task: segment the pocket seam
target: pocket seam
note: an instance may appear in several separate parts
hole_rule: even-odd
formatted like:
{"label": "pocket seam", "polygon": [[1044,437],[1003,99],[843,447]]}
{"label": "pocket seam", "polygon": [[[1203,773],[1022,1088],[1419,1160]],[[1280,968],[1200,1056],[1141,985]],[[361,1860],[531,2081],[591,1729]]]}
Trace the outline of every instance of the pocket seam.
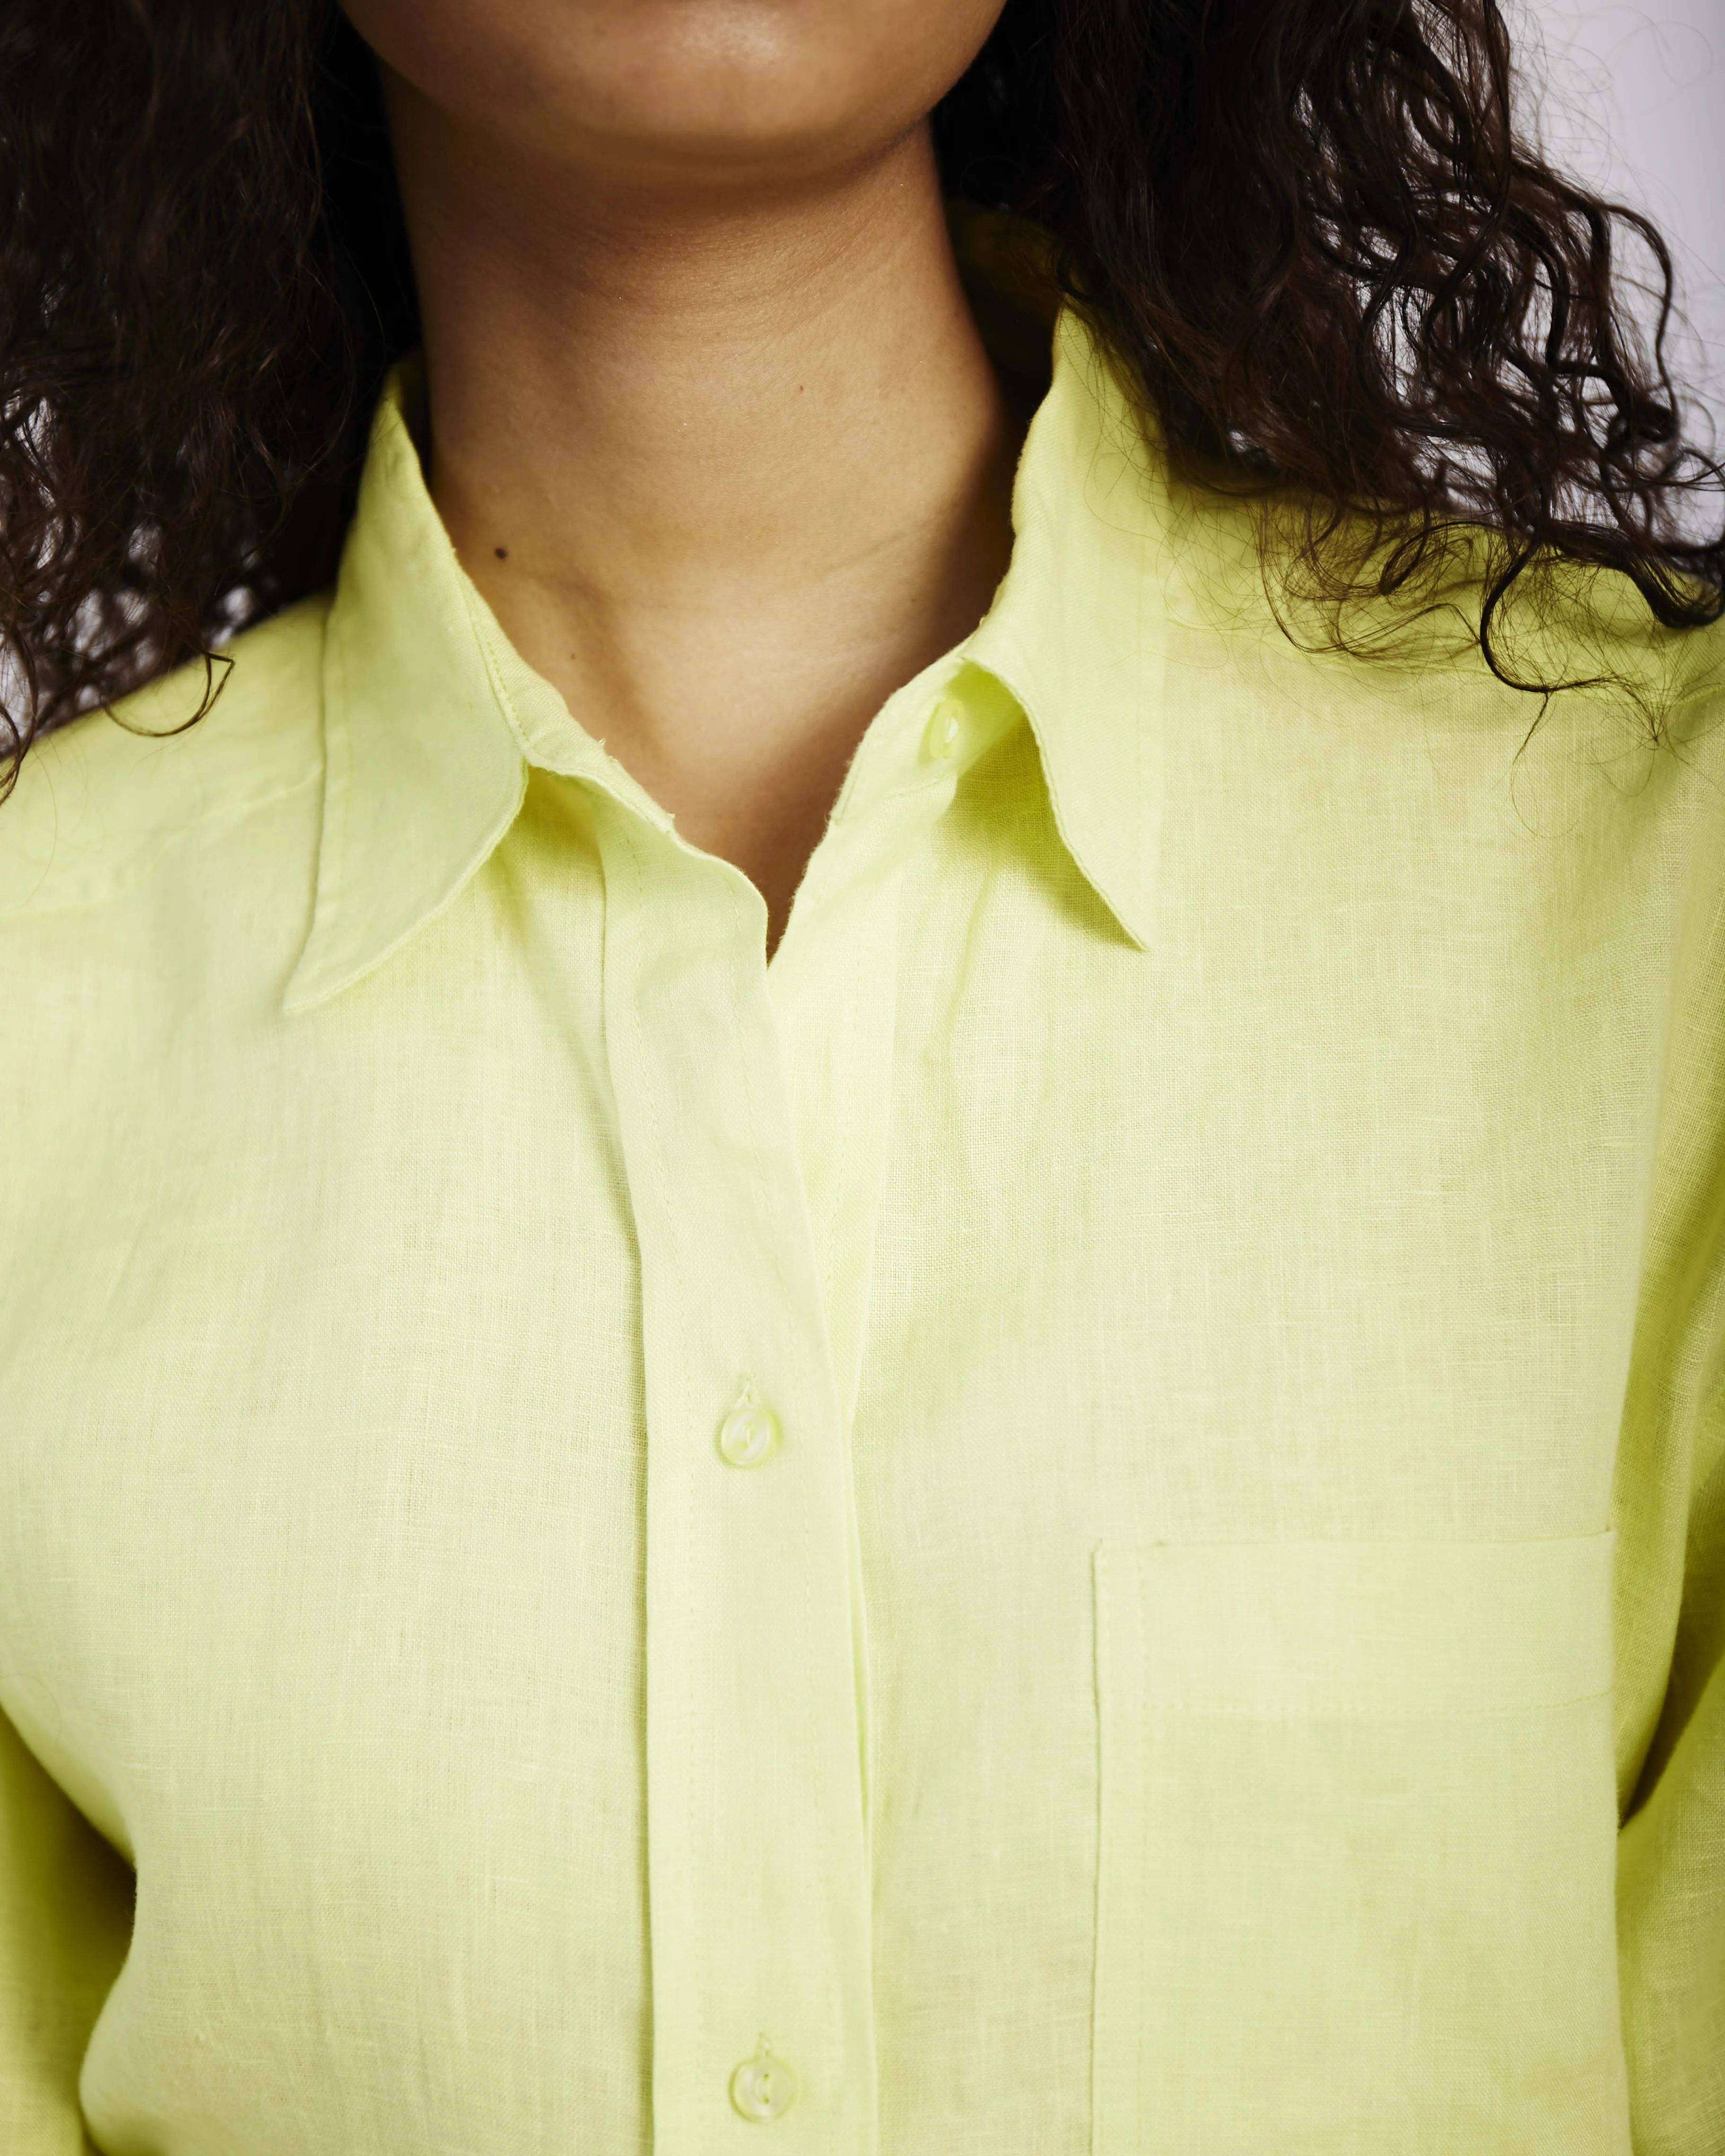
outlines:
{"label": "pocket seam", "polygon": [[1216,1705],[1161,1698],[1146,1702],[1146,1712],[1205,1717],[1263,1721],[1330,1722],[1472,1719],[1500,1715],[1522,1716],[1560,1712],[1580,1703],[1610,1697],[1616,1687],[1609,1685],[1552,1699],[1471,1707],[1419,1706],[1406,1707],[1290,1707],[1286,1708]]}

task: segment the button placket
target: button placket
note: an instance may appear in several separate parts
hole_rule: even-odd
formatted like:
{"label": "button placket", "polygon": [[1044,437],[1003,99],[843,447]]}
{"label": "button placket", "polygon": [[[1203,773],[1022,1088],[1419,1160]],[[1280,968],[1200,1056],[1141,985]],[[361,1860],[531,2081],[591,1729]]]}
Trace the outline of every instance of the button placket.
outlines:
{"label": "button placket", "polygon": [[[597,816],[606,877],[605,1034],[640,1260],[646,1437],[645,1725],[654,2117],[664,2147],[706,2148],[721,2117],[764,2123],[797,2107],[781,2137],[829,2156],[875,2156],[876,2127],[869,1880],[861,1773],[847,1462],[819,1273],[769,985],[737,872],[602,803]],[[793,2056],[738,2057],[762,2020]],[[747,1480],[715,1472],[721,1466],[762,1469]]]}

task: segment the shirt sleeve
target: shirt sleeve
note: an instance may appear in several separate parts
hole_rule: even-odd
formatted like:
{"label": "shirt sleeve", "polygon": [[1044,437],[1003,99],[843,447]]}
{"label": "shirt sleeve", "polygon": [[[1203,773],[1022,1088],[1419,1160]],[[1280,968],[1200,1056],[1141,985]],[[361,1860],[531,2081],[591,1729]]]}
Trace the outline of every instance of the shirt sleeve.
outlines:
{"label": "shirt sleeve", "polygon": [[86,1821],[23,1744],[12,1722],[0,1714],[0,2148],[9,2156],[95,2156],[79,2102],[79,2074],[95,2020],[124,1961],[130,1938],[132,1907],[131,1868]]}
{"label": "shirt sleeve", "polygon": [[1715,1393],[1697,1448],[1681,1612],[1666,1699],[1635,1800],[1619,1835],[1618,1912],[1623,2019],[1630,2083],[1635,2156],[1716,2156],[1725,2148],[1725,1387]]}

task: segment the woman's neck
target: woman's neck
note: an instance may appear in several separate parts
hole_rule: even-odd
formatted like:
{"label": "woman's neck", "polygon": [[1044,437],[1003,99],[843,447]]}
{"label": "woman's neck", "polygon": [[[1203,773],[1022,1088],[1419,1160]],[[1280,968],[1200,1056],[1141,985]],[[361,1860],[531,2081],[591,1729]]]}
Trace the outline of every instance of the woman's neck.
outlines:
{"label": "woman's neck", "polygon": [[954,267],[927,130],[840,175],[749,188],[650,183],[511,162],[506,147],[465,141],[405,85],[385,78],[421,300],[432,432],[431,491],[461,561],[525,658],[562,691],[574,714],[677,818],[685,836],[745,865],[782,916],[858,737],[885,696],[974,626],[1007,563],[1016,429],[983,349]]}

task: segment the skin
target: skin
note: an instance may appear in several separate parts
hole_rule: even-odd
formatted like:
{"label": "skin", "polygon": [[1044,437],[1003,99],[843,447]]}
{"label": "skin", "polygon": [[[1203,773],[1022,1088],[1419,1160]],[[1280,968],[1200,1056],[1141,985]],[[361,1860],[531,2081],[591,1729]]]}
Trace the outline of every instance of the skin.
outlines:
{"label": "skin", "polygon": [[431,418],[430,491],[462,562],[518,649],[698,846],[737,865],[764,896],[769,957],[858,742],[885,697],[976,625],[1007,566],[1018,433],[959,286],[942,213],[927,116],[982,46],[1002,0],[347,0],[352,23],[378,55],[421,303]]}

